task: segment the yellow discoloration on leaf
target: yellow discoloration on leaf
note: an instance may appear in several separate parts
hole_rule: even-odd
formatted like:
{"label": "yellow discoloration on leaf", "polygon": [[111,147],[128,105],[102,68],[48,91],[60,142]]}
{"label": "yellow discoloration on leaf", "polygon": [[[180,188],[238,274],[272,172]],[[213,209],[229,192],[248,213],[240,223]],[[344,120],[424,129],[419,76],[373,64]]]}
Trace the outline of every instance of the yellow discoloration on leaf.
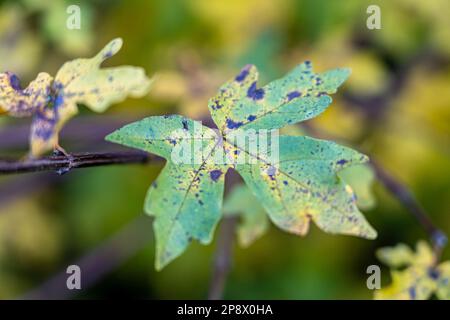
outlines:
{"label": "yellow discoloration on leaf", "polygon": [[[218,94],[210,100],[209,105],[212,117],[220,132],[216,134],[209,128],[203,127],[203,131],[211,134],[192,137],[194,121],[180,116],[150,117],[126,126],[108,136],[107,140],[148,151],[162,156],[167,159],[168,163],[148,193],[145,208],[146,212],[155,217],[154,228],[157,241],[156,268],[160,269],[182,253],[194,238],[202,243],[209,243],[216,225],[220,217],[224,176],[231,167],[240,174],[258,203],[266,210],[271,221],[281,229],[295,234],[306,235],[311,219],[320,228],[329,233],[353,235],[371,239],[376,238],[376,233],[356,206],[355,193],[337,175],[341,169],[368,162],[367,156],[332,142],[301,136],[279,136],[276,129],[314,117],[323,111],[331,102],[331,96],[349,75],[349,69],[337,69],[318,74],[313,72],[311,62],[305,62],[283,77],[261,88],[257,86],[258,75],[256,67],[249,65],[243,68],[239,74],[220,88]],[[194,139],[200,140],[201,146],[199,153],[203,155],[203,161],[199,163],[184,162],[175,164],[172,152],[179,144],[192,143]],[[253,225],[249,236],[250,240],[260,234],[261,230]],[[176,136],[172,132],[183,129],[186,135]],[[222,162],[223,158],[234,161]],[[214,136],[213,140],[204,138]]]}
{"label": "yellow discoloration on leaf", "polygon": [[57,73],[55,79],[45,73],[40,73],[37,78],[25,89],[21,88],[17,76],[8,72],[0,74],[0,106],[7,111],[9,115],[16,117],[33,116],[30,139],[30,151],[32,156],[39,156],[46,152],[55,148],[58,144],[58,135],[64,124],[78,112],[77,104],[83,104],[96,112],[103,112],[112,104],[121,102],[127,97],[142,97],[148,92],[151,82],[146,76],[143,69],[135,67],[127,66],[108,68],[99,68],[103,62],[117,53],[123,45],[122,39],[118,38],[113,40],[102,49],[95,57],[88,59],[78,59],[65,63]]}

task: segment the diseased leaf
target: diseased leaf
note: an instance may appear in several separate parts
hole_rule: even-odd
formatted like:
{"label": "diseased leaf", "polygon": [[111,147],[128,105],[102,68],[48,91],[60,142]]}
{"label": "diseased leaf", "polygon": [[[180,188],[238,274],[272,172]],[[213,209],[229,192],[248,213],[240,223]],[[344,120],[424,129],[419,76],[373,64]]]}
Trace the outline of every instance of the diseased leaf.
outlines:
{"label": "diseased leaf", "polygon": [[223,210],[225,215],[232,216],[240,216],[241,220],[237,230],[238,237],[240,244],[244,247],[250,246],[253,242],[261,237],[268,229],[269,225],[269,221],[264,209],[255,197],[245,185],[240,185],[235,187],[225,200]]}
{"label": "diseased leaf", "polygon": [[[446,300],[450,299],[450,261],[444,262],[436,266],[435,261],[436,257],[428,244],[424,241],[418,241],[415,253],[408,246],[401,244],[391,248],[382,248],[377,251],[378,259],[395,270],[391,270],[392,280],[391,285],[375,292],[375,299],[415,300],[425,300],[430,298],[434,294],[440,299]],[[406,269],[400,271],[395,269],[406,266]]]}
{"label": "diseased leaf", "polygon": [[0,106],[12,116],[18,117],[27,116],[33,116],[30,138],[32,156],[38,156],[58,146],[58,134],[65,122],[78,112],[77,104],[84,104],[96,112],[104,112],[111,104],[123,101],[127,96],[140,97],[146,94],[150,85],[150,80],[146,77],[143,69],[130,66],[99,69],[102,62],[119,52],[123,41],[119,38],[112,41],[92,59],[77,59],[66,63],[60,68],[54,80],[50,75],[43,73],[25,89],[21,88],[17,76],[8,72],[0,74]]}
{"label": "diseased leaf", "polygon": [[312,64],[307,61],[298,66],[283,78],[272,82],[261,88],[257,88],[258,73],[255,66],[248,65],[233,79],[220,88],[218,95],[210,100],[209,107],[213,119],[223,134],[227,134],[232,130],[255,129],[277,129],[286,125],[306,120],[316,116],[325,110],[332,101],[328,94],[335,93],[337,89],[346,79],[351,72],[347,69],[336,69],[318,75],[312,71]]}
{"label": "diseased leaf", "polygon": [[[217,137],[214,131],[201,125],[201,123],[174,114],[174,116],[150,117],[138,122],[128,125],[108,136],[108,140],[154,153],[167,159],[167,164],[160,175],[150,188],[148,192],[145,204],[145,211],[150,215],[155,216],[154,230],[157,241],[157,247],[156,269],[160,269],[183,252],[191,240],[195,239],[207,245],[212,239],[213,230],[220,219],[224,186],[224,176],[227,170],[226,166],[214,163],[213,159],[214,155],[219,149],[215,147],[217,143]],[[189,147],[194,140],[199,142],[199,148],[205,153],[196,161],[183,161],[186,163],[173,163],[172,151],[174,147],[184,144]],[[189,155],[189,160],[193,159],[196,154]]]}
{"label": "diseased leaf", "polygon": [[[256,87],[257,73],[255,66],[247,66],[233,79],[227,82],[219,91],[218,95],[210,100],[209,106],[214,121],[219,129],[218,133],[194,121],[179,116],[151,117],[124,127],[108,136],[107,140],[154,153],[167,159],[168,163],[148,193],[145,208],[146,212],[156,217],[154,227],[157,240],[156,268],[161,268],[183,252],[193,238],[203,243],[209,243],[221,213],[224,176],[229,168],[234,168],[243,178],[249,188],[277,226],[287,231],[302,235],[307,233],[310,221],[314,221],[325,232],[355,235],[371,239],[377,235],[357,208],[353,190],[336,175],[342,169],[366,162],[367,157],[355,151],[332,142],[301,136],[279,136],[274,129],[314,117],[325,109],[332,100],[327,94],[333,93],[349,74],[348,69],[338,69],[315,75],[308,61],[296,68],[284,78],[270,83],[261,89]],[[180,161],[180,150],[184,155]]]}
{"label": "diseased leaf", "polygon": [[279,162],[261,161],[254,165],[237,165],[236,169],[241,175],[246,183],[268,212],[271,219],[276,225],[285,230],[300,235],[304,235],[308,232],[310,221],[314,221],[321,229],[327,232],[354,235],[372,239],[377,235],[356,207],[355,198],[353,190],[337,177],[336,173],[340,170],[351,165],[365,162],[367,158],[355,151],[338,145],[332,142],[305,137],[279,136]]}

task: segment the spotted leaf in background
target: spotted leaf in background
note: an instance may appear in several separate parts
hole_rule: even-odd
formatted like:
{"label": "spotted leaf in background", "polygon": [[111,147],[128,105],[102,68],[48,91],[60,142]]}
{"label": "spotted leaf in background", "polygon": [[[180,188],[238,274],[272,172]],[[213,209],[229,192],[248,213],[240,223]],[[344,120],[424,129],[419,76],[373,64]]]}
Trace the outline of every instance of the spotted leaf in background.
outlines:
{"label": "spotted leaf in background", "polygon": [[[328,141],[319,140],[303,136],[272,136],[264,142],[268,151],[278,142],[279,157],[270,157],[267,151],[263,156],[253,154],[239,136],[247,134],[246,128],[260,132],[275,129],[314,117],[324,110],[331,102],[330,94],[349,76],[348,69],[337,69],[320,74],[313,73],[311,63],[306,61],[284,77],[261,88],[257,85],[258,75],[255,66],[247,66],[235,77],[226,83],[210,101],[209,106],[213,120],[219,129],[217,132],[203,126],[199,123],[180,116],[151,117],[124,127],[108,136],[107,140],[154,153],[166,158],[168,162],[148,193],[145,208],[146,212],[155,217],[154,227],[157,241],[156,267],[159,269],[181,254],[193,238],[205,244],[210,242],[215,227],[221,216],[224,178],[228,169],[233,168],[241,175],[252,193],[268,213],[271,220],[283,230],[302,235],[306,234],[311,220],[326,232],[354,235],[372,239],[377,234],[356,207],[356,200],[353,190],[336,175],[341,169],[368,161],[367,157],[355,151]],[[190,156],[201,155],[201,161],[174,163],[174,151],[181,145],[188,145],[189,150],[195,142],[200,142]],[[262,146],[262,140],[258,137],[255,141],[257,149]],[[243,162],[236,160],[243,156],[247,159]]]}
{"label": "spotted leaf in background", "polygon": [[111,104],[123,101],[127,96],[136,97],[142,97],[147,93],[150,86],[150,81],[142,68],[127,66],[100,69],[100,65],[119,51],[122,45],[122,40],[118,38],[112,41],[92,59],[78,59],[65,63],[59,70],[54,78],[45,73],[40,73],[36,79],[25,89],[21,88],[18,77],[10,72],[0,74],[0,107],[10,115],[16,117],[33,116],[30,138],[31,150],[31,156],[38,156],[58,146],[58,134],[65,122],[78,112],[77,104],[83,104],[96,112],[104,112]]}
{"label": "spotted leaf in background", "polygon": [[[450,261],[443,262],[437,265],[435,263],[436,258],[429,245],[424,241],[417,242],[416,253],[406,245],[400,244],[394,247],[383,248],[378,250],[377,255],[379,259],[391,268],[392,284],[375,292],[375,299],[415,300],[425,300],[430,298],[434,295],[439,299],[446,300],[450,300]],[[402,270],[397,270],[400,268],[405,268]]]}

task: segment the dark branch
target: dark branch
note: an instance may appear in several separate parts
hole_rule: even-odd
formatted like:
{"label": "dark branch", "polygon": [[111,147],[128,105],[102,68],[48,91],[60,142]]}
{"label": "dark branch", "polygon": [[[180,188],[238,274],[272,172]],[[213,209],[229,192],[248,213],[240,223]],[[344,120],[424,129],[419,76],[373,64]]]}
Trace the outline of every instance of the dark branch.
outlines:
{"label": "dark branch", "polygon": [[142,152],[112,152],[108,153],[84,153],[64,155],[54,155],[47,157],[37,159],[23,160],[0,159],[0,174],[11,174],[46,171],[54,171],[59,174],[63,174],[68,172],[73,169],[98,166],[118,164],[147,163],[151,161],[156,161],[161,160],[161,158]]}

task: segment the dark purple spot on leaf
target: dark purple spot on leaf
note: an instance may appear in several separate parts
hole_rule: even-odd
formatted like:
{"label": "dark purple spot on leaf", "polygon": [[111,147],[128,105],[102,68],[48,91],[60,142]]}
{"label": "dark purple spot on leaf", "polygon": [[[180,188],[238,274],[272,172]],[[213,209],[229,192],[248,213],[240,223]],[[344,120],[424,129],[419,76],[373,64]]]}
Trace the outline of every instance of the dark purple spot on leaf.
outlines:
{"label": "dark purple spot on leaf", "polygon": [[70,170],[70,168],[66,167],[62,168],[60,168],[55,171],[58,175],[63,175],[69,172]]}
{"label": "dark purple spot on leaf", "polygon": [[222,174],[222,171],[217,169],[218,170],[213,170],[210,172],[210,176],[213,181],[215,182],[219,179]]}
{"label": "dark purple spot on leaf", "polygon": [[276,178],[274,177],[276,173],[276,167],[272,166],[270,166],[267,170],[267,172],[268,176],[272,179],[270,180],[274,180]]}
{"label": "dark purple spot on leaf", "polygon": [[250,122],[255,120],[256,118],[256,116],[255,115],[251,115],[249,116],[248,116],[247,120],[250,121]]}
{"label": "dark purple spot on leaf", "polygon": [[337,162],[338,165],[343,165],[347,163],[348,161],[344,159],[342,159],[338,161]]}
{"label": "dark purple spot on leaf", "polygon": [[58,116],[56,112],[53,112],[48,118],[45,113],[39,111],[35,114],[35,118],[33,120],[33,128],[32,135],[42,140],[47,141],[51,138],[54,132],[55,127]]}
{"label": "dark purple spot on leaf", "polygon": [[110,51],[108,51],[104,53],[103,58],[106,59],[110,58],[112,56],[112,52]]}
{"label": "dark purple spot on leaf", "polygon": [[53,88],[56,92],[57,91],[61,90],[63,88],[63,84],[61,82],[57,81],[55,83],[54,81]]}

